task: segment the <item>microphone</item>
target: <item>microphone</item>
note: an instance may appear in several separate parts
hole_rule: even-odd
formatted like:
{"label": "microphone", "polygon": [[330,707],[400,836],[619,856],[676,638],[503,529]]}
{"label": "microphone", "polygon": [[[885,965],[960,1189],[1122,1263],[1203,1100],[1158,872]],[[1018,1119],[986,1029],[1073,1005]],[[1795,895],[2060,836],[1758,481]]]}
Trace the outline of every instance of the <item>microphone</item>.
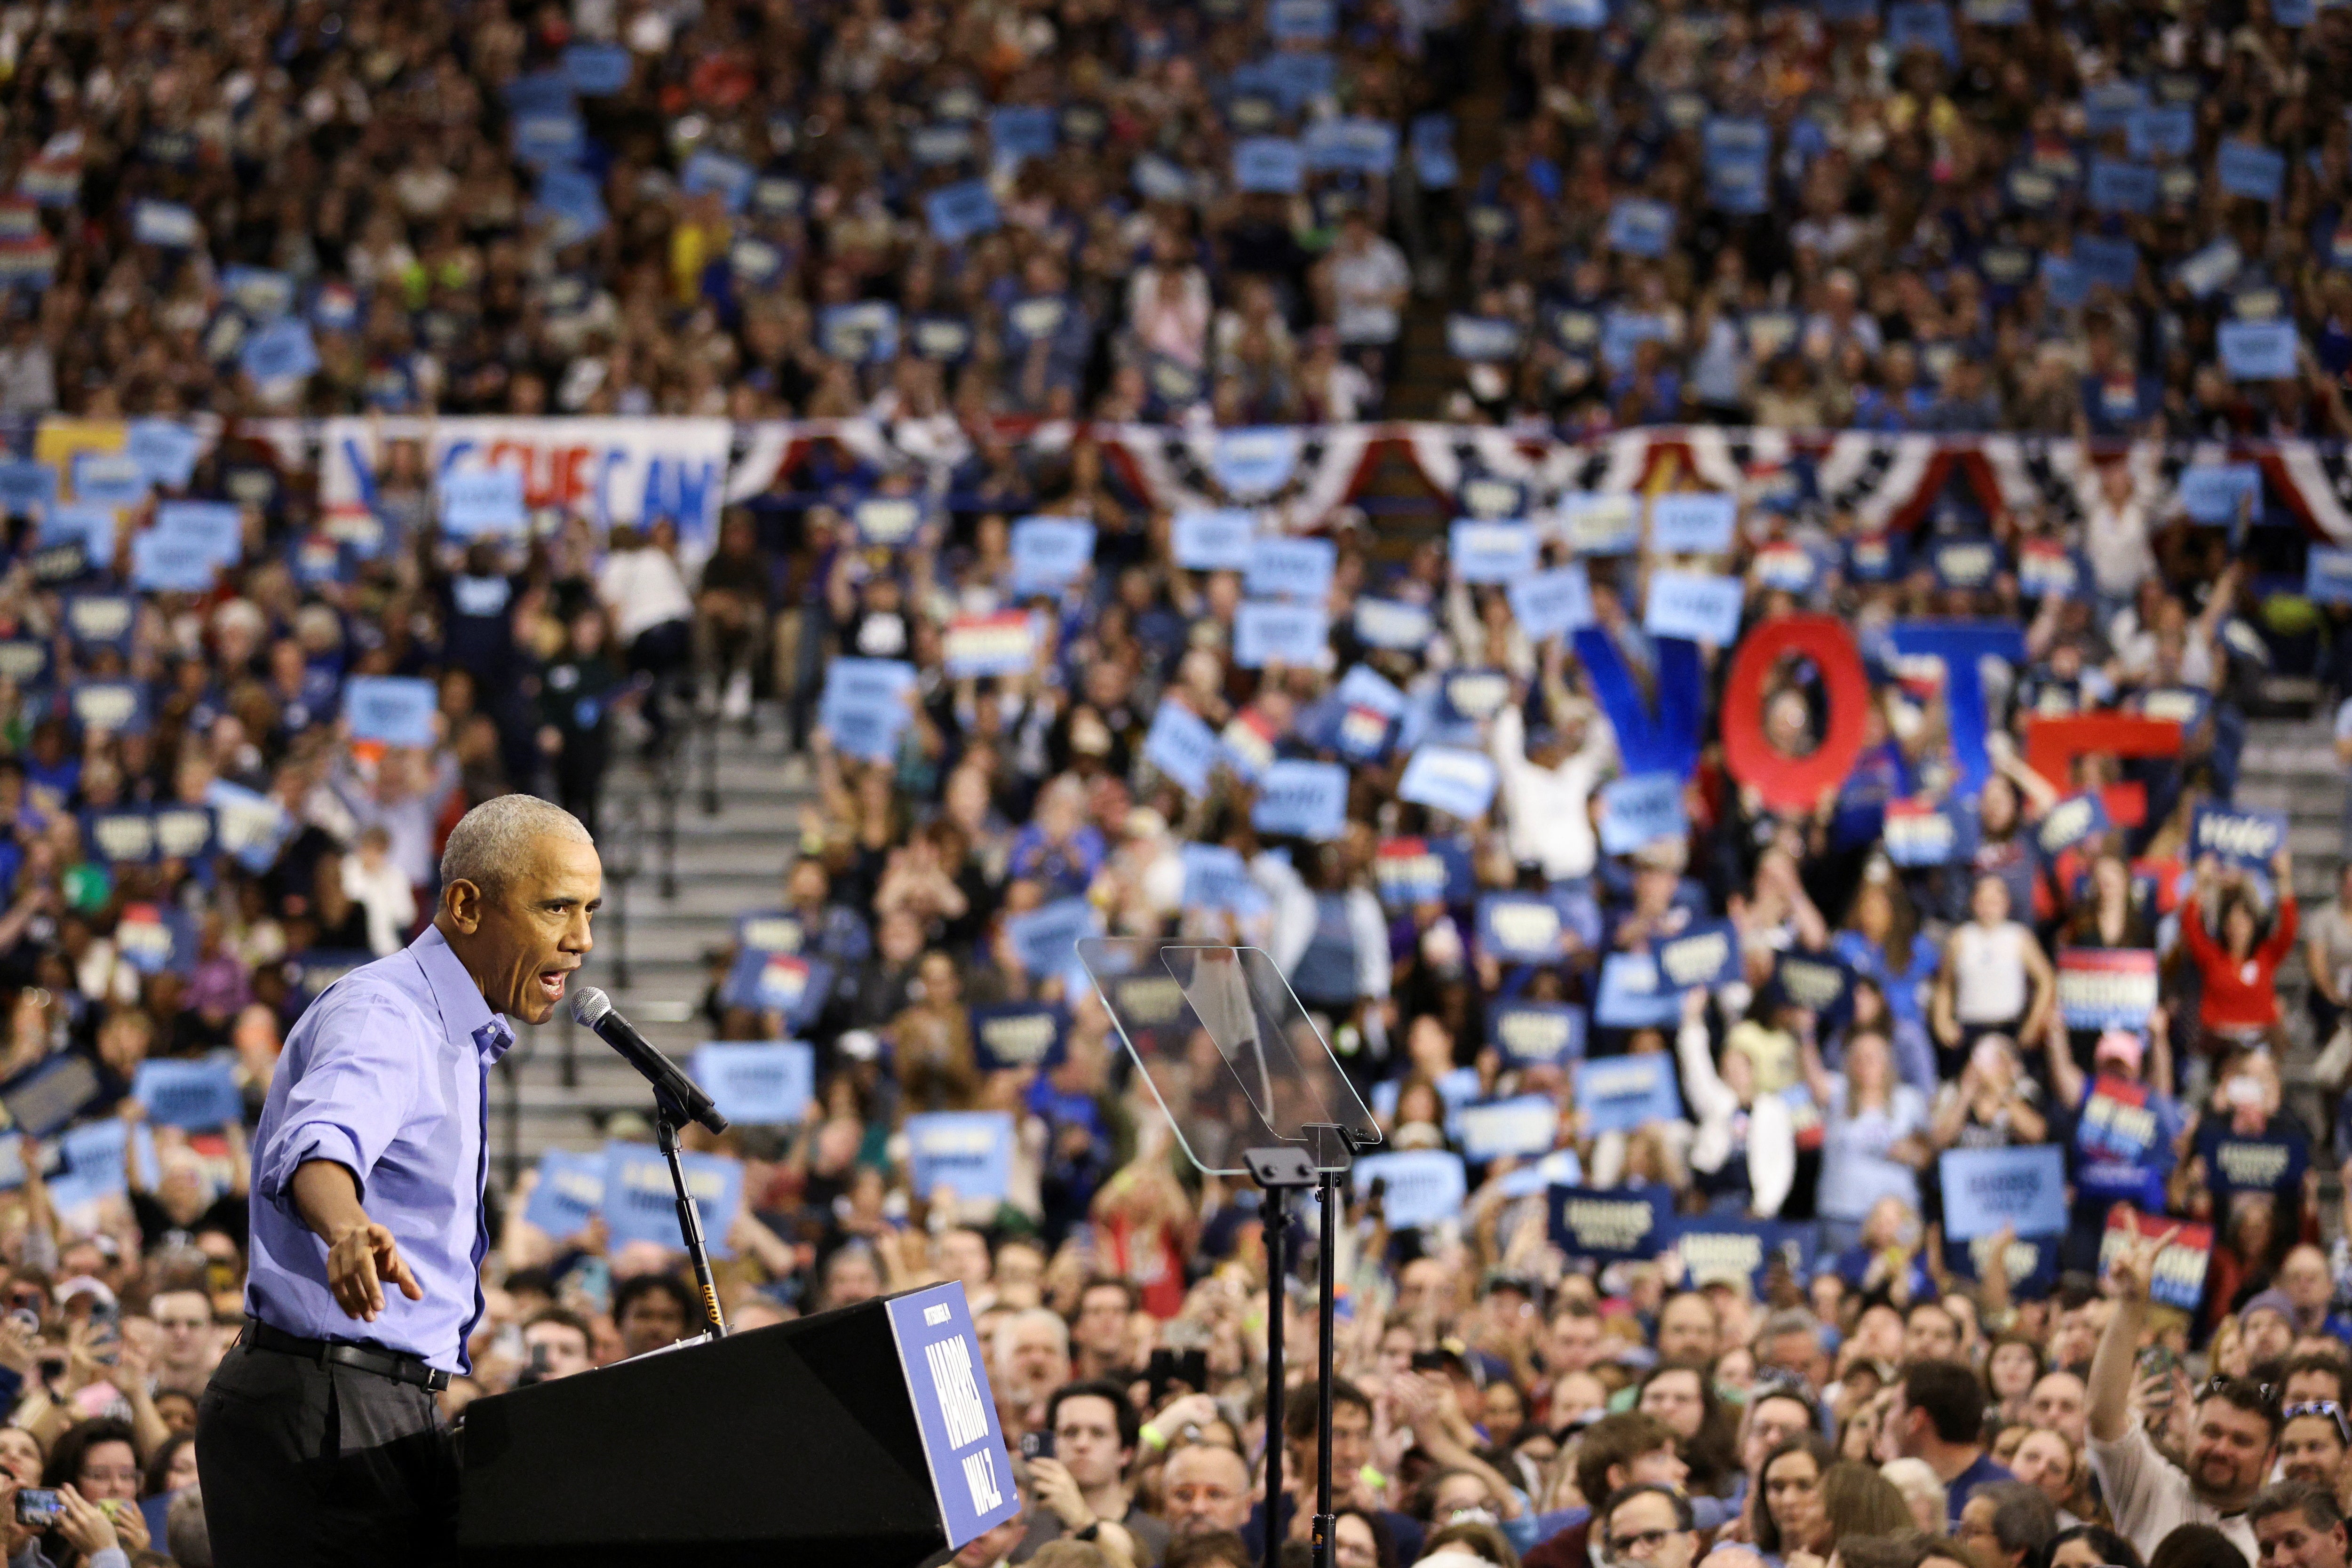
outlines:
{"label": "microphone", "polygon": [[585,987],[574,994],[570,1010],[575,1022],[593,1031],[651,1083],[665,1107],[716,1133],[727,1130],[730,1121],[719,1112],[710,1098],[663,1053],[647,1042],[614,1008],[608,995],[600,988]]}

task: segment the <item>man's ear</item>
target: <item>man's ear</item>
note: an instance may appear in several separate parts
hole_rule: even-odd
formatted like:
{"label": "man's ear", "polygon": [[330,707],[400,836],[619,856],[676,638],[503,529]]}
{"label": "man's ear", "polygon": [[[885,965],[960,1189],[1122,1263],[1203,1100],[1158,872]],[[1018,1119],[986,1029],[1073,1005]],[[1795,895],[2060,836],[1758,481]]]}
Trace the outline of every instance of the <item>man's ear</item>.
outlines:
{"label": "man's ear", "polygon": [[441,911],[452,929],[462,934],[471,935],[479,928],[484,900],[479,887],[472,881],[461,879],[445,885],[442,892]]}

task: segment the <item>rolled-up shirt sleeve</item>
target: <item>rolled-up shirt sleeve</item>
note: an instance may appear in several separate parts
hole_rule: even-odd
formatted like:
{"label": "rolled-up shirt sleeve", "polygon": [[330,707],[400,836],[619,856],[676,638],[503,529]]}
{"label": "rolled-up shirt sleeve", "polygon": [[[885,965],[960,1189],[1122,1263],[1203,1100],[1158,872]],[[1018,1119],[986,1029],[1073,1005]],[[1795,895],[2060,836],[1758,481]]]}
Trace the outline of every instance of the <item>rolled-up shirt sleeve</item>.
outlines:
{"label": "rolled-up shirt sleeve", "polygon": [[292,1177],[302,1163],[324,1159],[351,1170],[364,1202],[369,1179],[377,1163],[408,1119],[435,1044],[411,1009],[387,995],[355,990],[322,998],[319,1005],[335,1009],[312,1037],[318,1050],[287,1100],[283,1121],[255,1158],[255,1195],[292,1214]]}

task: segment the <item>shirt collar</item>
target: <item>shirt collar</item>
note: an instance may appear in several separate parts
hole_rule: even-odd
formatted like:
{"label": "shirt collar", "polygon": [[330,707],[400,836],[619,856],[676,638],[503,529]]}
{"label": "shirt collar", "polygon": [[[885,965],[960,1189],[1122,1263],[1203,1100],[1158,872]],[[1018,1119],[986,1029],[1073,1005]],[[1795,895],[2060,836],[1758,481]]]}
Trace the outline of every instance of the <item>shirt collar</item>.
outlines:
{"label": "shirt collar", "polygon": [[487,1065],[495,1063],[516,1040],[512,1027],[502,1016],[492,1011],[469,973],[453,952],[437,925],[430,924],[409,946],[421,968],[451,1042],[469,1037]]}

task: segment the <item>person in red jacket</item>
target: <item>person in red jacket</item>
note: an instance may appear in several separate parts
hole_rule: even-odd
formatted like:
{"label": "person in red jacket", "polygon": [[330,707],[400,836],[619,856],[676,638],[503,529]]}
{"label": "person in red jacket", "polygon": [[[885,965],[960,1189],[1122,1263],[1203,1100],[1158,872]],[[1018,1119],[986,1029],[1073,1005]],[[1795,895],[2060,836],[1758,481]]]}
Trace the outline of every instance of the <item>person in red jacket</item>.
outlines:
{"label": "person in red jacket", "polygon": [[[2274,983],[2277,969],[2292,950],[2298,925],[2298,909],[2293,888],[2291,856],[2283,846],[2270,862],[2278,903],[2266,935],[2263,913],[2247,875],[2240,871],[2222,876],[2214,857],[2207,855],[2197,863],[2195,890],[2180,910],[2182,939],[2203,975],[2200,1012],[2204,1052],[2216,1056],[2228,1046],[2276,1040],[2281,1017]],[[2218,910],[2219,939],[2206,928],[2206,910]]]}

